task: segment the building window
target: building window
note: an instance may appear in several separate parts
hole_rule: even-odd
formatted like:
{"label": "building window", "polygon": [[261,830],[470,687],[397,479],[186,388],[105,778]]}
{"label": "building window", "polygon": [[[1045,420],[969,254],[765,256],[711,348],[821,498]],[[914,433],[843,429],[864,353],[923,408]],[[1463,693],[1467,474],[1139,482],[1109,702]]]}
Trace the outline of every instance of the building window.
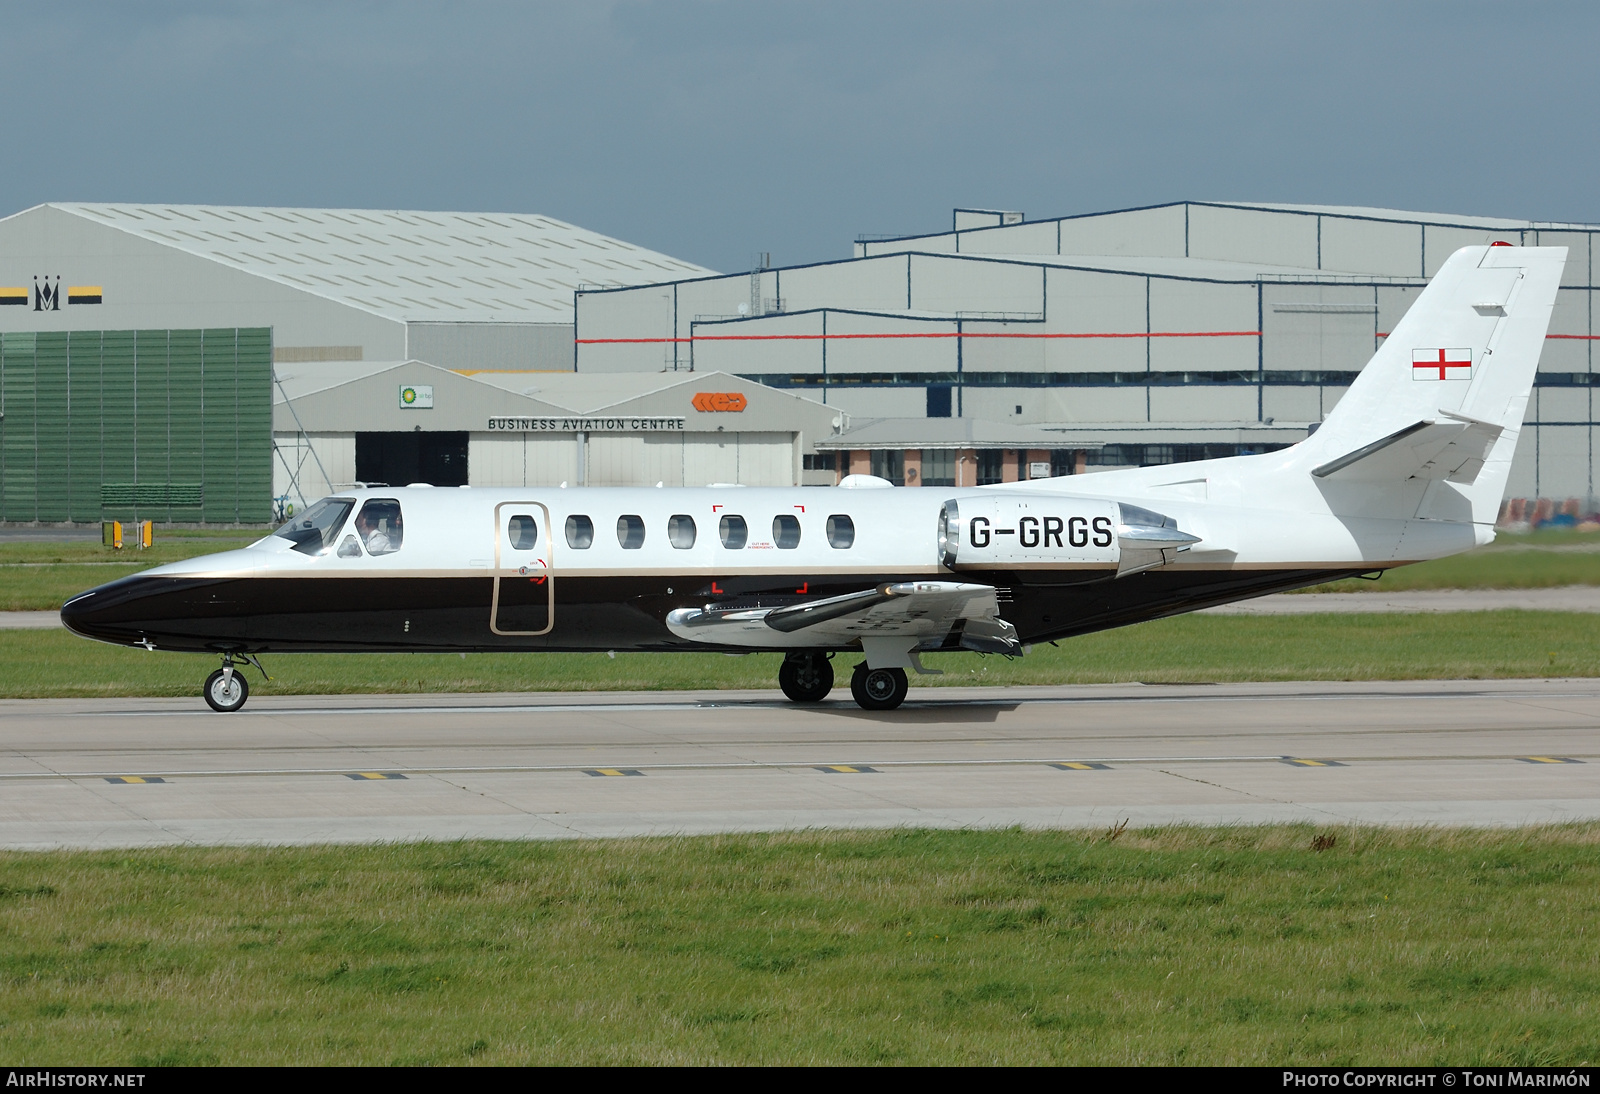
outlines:
{"label": "building window", "polygon": [[742,516],[734,515],[724,515],[719,522],[719,535],[723,547],[730,550],[743,549],[747,541],[748,532],[746,522]]}
{"label": "building window", "polygon": [[616,528],[618,541],[621,547],[626,550],[636,550],[642,548],[645,541],[645,526],[641,517],[636,515],[623,515],[618,518]]}
{"label": "building window", "polygon": [[696,540],[697,531],[695,523],[691,516],[683,514],[670,516],[668,526],[668,540],[673,548],[686,550],[693,548]]}
{"label": "building window", "polygon": [[977,485],[986,485],[999,483],[1003,481],[1004,450],[994,449],[984,449],[977,452]]}
{"label": "building window", "polygon": [[801,539],[801,528],[798,520],[795,516],[784,514],[774,518],[772,528],[773,541],[775,546],[780,549],[794,549],[798,547]]}
{"label": "building window", "polygon": [[1076,450],[1066,449],[1055,449],[1050,452],[1051,473],[1052,477],[1060,477],[1074,474],[1076,470]]}
{"label": "building window", "polygon": [[848,549],[853,545],[855,531],[852,519],[847,515],[830,515],[826,523],[826,535],[830,546],[836,549]]}
{"label": "building window", "polygon": [[948,418],[952,416],[952,387],[948,385],[930,385],[926,390],[926,417],[933,418]]}
{"label": "building window", "polygon": [[1290,447],[1286,444],[1241,445],[1237,444],[1108,444],[1097,450],[1091,449],[1086,454],[1087,465],[1103,467],[1150,466],[1183,463],[1276,451]]}
{"label": "building window", "polygon": [[889,481],[898,486],[904,486],[904,451],[872,451],[871,456],[871,474]]}
{"label": "building window", "polygon": [[567,518],[565,524],[565,532],[566,540],[570,548],[582,550],[592,547],[594,535],[594,529],[592,521],[585,515],[574,515]]}
{"label": "building window", "polygon": [[803,470],[836,471],[837,458],[834,452],[803,455]]}
{"label": "building window", "polygon": [[945,487],[952,487],[956,485],[957,451],[948,449],[934,450],[925,450],[921,452],[922,486]]}

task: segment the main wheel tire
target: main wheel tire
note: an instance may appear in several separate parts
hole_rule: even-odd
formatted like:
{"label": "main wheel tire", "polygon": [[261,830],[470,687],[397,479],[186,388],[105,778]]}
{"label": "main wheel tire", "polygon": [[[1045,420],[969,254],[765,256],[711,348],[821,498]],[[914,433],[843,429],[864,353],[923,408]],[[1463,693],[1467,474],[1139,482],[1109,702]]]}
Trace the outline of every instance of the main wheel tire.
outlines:
{"label": "main wheel tire", "polygon": [[834,686],[834,675],[831,663],[824,654],[815,654],[796,657],[786,657],[780,668],[778,676],[780,687],[789,699],[798,703],[816,703],[824,700]]}
{"label": "main wheel tire", "polygon": [[907,696],[909,684],[905,671],[899,667],[891,668],[870,669],[865,661],[856,666],[851,683],[852,694],[859,707],[869,711],[886,711],[898,708]]}
{"label": "main wheel tire", "polygon": [[203,691],[204,698],[210,707],[217,712],[226,713],[234,712],[242,708],[249,696],[248,684],[242,673],[236,670],[225,683],[223,670],[218,669],[207,678]]}

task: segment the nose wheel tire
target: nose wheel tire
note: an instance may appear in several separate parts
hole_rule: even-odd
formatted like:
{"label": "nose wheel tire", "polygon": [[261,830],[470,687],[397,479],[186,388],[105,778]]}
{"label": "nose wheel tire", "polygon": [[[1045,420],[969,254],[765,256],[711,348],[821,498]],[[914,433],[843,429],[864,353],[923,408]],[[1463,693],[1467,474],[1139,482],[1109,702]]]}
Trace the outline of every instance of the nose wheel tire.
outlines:
{"label": "nose wheel tire", "polygon": [[860,707],[869,711],[886,711],[898,708],[907,696],[909,684],[905,671],[899,667],[891,668],[869,669],[865,661],[856,666],[851,682],[852,696]]}
{"label": "nose wheel tire", "polygon": [[798,703],[818,703],[827,697],[834,685],[834,675],[831,663],[824,654],[796,655],[787,656],[780,668],[778,676],[780,688],[789,699]]}
{"label": "nose wheel tire", "polygon": [[237,671],[226,675],[222,669],[218,669],[207,678],[203,691],[204,698],[210,707],[217,712],[228,713],[239,710],[245,703],[249,694],[249,687],[242,673]]}

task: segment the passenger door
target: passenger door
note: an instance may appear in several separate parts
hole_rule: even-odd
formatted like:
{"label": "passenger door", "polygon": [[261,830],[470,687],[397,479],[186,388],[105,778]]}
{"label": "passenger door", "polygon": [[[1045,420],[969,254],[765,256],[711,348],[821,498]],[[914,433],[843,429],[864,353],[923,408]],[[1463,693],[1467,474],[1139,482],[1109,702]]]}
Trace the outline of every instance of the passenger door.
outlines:
{"label": "passenger door", "polygon": [[535,636],[549,633],[553,627],[554,587],[553,562],[553,540],[548,507],[530,500],[498,503],[494,512],[494,563],[490,626],[492,633],[505,636]]}

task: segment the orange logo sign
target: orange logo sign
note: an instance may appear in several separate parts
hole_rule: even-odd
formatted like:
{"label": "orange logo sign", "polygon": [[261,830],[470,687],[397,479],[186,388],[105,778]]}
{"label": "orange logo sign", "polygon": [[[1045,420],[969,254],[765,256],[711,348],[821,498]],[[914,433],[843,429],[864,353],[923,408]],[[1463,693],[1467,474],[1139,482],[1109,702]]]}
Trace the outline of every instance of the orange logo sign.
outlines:
{"label": "orange logo sign", "polygon": [[692,400],[692,405],[698,412],[742,412],[747,406],[746,396],[741,393],[702,392],[695,395]]}

